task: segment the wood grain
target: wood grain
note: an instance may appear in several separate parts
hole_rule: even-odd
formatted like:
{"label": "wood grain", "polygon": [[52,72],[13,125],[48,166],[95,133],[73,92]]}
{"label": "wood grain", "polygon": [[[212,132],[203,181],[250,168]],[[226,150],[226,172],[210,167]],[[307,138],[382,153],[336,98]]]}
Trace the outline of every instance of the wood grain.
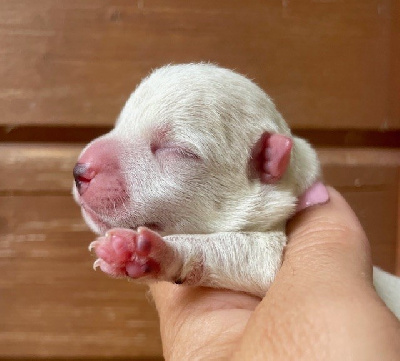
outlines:
{"label": "wood grain", "polygon": [[400,151],[396,150],[358,149],[320,149],[318,153],[323,169],[325,181],[336,188],[342,193],[353,208],[360,220],[370,240],[373,259],[374,264],[392,272],[397,272],[400,276],[398,251],[400,247],[399,225],[400,213],[399,209],[400,201],[399,191],[400,183]]}
{"label": "wood grain", "polygon": [[111,125],[127,97],[142,77],[153,68],[169,63],[211,61],[246,74],[260,84],[275,100],[279,108],[294,128],[349,129],[400,129],[398,90],[399,62],[398,40],[399,28],[397,1],[386,0],[312,1],[284,1],[278,0],[245,2],[236,0],[204,1],[87,0],[83,2],[76,0],[0,0],[0,107],[2,114],[0,125],[15,127],[25,125]]}
{"label": "wood grain", "polygon": [[0,173],[0,192],[32,193],[37,192],[47,195],[54,193],[61,193],[68,196],[73,183],[72,169],[83,146],[59,145],[25,145],[11,144],[5,145],[0,143],[0,169],[4,170]]}
{"label": "wood grain", "polygon": [[146,287],[118,280],[112,280],[92,270],[93,257],[88,253],[87,246],[94,236],[83,223],[76,205],[69,196],[34,196],[0,196],[0,269],[3,276],[0,281],[0,308],[2,312],[2,321],[0,327],[0,355],[18,357],[33,355],[40,357],[155,357],[161,354],[160,339],[158,331],[158,320],[153,306],[146,296]]}
{"label": "wood grain", "polygon": [[[71,170],[82,146],[66,145],[0,145],[0,272],[3,276],[0,280],[0,308],[2,312],[2,321],[0,325],[0,357],[81,358],[91,357],[96,359],[117,358],[140,359],[146,357],[161,357],[161,350],[157,316],[153,306],[146,296],[145,287],[121,280],[112,280],[91,269],[93,258],[86,248],[94,236],[86,227],[70,194],[72,181]],[[352,149],[319,149],[319,154],[324,170],[326,181],[340,190],[352,205],[365,228],[371,242],[374,262],[385,269],[394,271],[396,267],[398,224],[400,150]]]}
{"label": "wood grain", "polygon": [[91,269],[93,258],[86,248],[94,236],[88,229],[71,197],[72,169],[84,142],[109,130],[127,98],[138,82],[154,68],[169,63],[209,61],[237,70],[253,79],[270,94],[294,131],[319,146],[332,147],[318,149],[326,182],[340,190],[355,210],[370,240],[374,264],[400,275],[400,56],[400,2],[395,0],[297,0],[244,1],[234,0],[169,0],[0,0],[0,274],[0,359],[105,360],[162,360],[157,314],[146,294],[146,287],[121,280],[113,280]]}

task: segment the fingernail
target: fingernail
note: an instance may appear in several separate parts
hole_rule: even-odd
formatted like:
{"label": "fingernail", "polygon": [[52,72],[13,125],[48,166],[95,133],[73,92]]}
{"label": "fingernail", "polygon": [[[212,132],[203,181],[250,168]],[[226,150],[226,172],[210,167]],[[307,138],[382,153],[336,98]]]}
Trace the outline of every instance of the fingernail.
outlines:
{"label": "fingernail", "polygon": [[329,200],[329,194],[326,187],[322,182],[318,181],[309,188],[299,197],[297,206],[296,211],[297,212],[314,205],[327,203]]}

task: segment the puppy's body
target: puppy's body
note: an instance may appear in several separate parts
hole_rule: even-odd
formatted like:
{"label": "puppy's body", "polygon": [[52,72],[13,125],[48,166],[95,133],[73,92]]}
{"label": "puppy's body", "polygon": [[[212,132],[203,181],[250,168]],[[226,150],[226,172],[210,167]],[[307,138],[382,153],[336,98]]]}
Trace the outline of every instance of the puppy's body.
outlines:
{"label": "puppy's body", "polygon": [[155,71],[139,85],[126,104],[113,130],[108,134],[90,143],[82,153],[74,172],[76,180],[74,194],[90,227],[99,234],[109,232],[92,244],[99,259],[95,262],[104,271],[114,276],[125,276],[146,281],[158,280],[231,289],[263,296],[280,266],[283,249],[286,243],[285,222],[295,212],[298,198],[319,180],[320,170],[316,152],[303,140],[292,136],[288,127],[268,96],[257,86],[246,78],[231,71],[206,64],[190,64],[164,67]]}

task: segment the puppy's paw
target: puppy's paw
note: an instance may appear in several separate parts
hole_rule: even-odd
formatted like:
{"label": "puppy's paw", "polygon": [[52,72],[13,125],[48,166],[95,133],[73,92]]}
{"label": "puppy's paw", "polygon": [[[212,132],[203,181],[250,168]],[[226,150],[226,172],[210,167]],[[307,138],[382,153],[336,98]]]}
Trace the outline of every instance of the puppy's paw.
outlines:
{"label": "puppy's paw", "polygon": [[114,277],[126,277],[134,279],[145,277],[156,279],[159,277],[161,269],[160,258],[159,254],[167,253],[167,246],[162,237],[156,233],[144,227],[140,227],[137,231],[119,228],[111,229],[104,237],[100,237],[95,241],[90,244],[89,249],[94,250],[98,258],[94,264],[94,268],[100,267],[102,271]]}

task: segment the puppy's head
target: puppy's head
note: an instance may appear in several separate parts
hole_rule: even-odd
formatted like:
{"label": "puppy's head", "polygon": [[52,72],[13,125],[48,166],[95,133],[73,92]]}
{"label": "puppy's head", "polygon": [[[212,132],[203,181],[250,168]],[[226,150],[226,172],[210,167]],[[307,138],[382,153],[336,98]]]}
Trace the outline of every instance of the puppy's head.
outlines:
{"label": "puppy's head", "polygon": [[[143,225],[158,230],[161,234],[182,233],[209,233],[221,231],[266,230],[282,224],[293,211],[297,197],[318,177],[319,169],[315,154],[305,142],[291,136],[289,129],[270,99],[260,88],[246,78],[231,71],[207,64],[189,64],[163,67],[155,71],[138,86],[125,105],[112,131],[90,143],[82,152],[74,169],[75,183],[73,193],[89,226],[97,233],[102,233],[113,227],[136,228]],[[282,150],[284,139],[290,143],[290,149]],[[265,160],[273,167],[265,169]]]}

